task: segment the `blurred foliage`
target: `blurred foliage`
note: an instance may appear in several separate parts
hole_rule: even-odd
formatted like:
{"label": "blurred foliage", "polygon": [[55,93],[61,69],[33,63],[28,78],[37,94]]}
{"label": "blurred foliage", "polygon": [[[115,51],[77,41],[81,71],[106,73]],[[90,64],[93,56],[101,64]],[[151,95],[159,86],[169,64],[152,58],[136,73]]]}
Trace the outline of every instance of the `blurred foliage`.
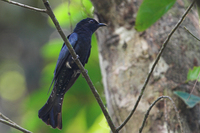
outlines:
{"label": "blurred foliage", "polygon": [[192,94],[186,93],[188,92],[178,91],[174,91],[174,95],[175,94],[184,101],[184,102],[189,108],[193,108],[194,106],[200,102],[200,97],[196,96]]}
{"label": "blurred foliage", "polygon": [[[68,27],[70,26],[75,27],[75,24],[84,18],[88,17],[92,17],[93,9],[94,9],[91,2],[88,0],[68,0],[68,2],[64,2],[64,3],[58,6],[54,9],[54,13],[59,23],[62,27]],[[55,28],[54,24],[53,23],[49,17],[49,22],[51,26]]]}
{"label": "blurred foliage", "polygon": [[[1,66],[0,87],[0,96],[4,99],[12,102],[18,99],[23,96],[26,91],[26,87],[24,74],[18,69],[20,69],[20,65],[19,67],[16,63],[7,62],[3,62]],[[8,67],[11,65],[12,65],[12,67]]]}
{"label": "blurred foliage", "polygon": [[152,25],[160,18],[173,6],[176,1],[177,0],[144,0],[140,6],[140,7],[137,13],[135,29],[138,31],[143,31],[150,27]]}
{"label": "blurred foliage", "polygon": [[[174,91],[175,96],[176,95],[183,100],[186,105],[190,108],[192,108],[197,104],[200,102],[200,97],[198,96],[196,96],[192,94],[186,92],[180,91]],[[196,81],[200,82],[200,67],[194,66],[192,70],[190,68],[187,75],[187,81],[193,81],[198,80]]]}
{"label": "blurred foliage", "polygon": [[[104,117],[97,103],[86,82],[82,76],[80,76],[77,81],[72,87],[65,95],[65,99],[64,99],[62,111],[63,125],[63,131],[73,133],[81,132],[82,133],[86,133],[90,131],[99,132],[109,132],[109,128]],[[22,126],[32,131],[37,133],[42,132],[57,132],[57,129],[53,129],[48,126],[37,117],[37,113],[40,108],[44,105],[49,95],[47,95],[48,89],[53,78],[53,72],[56,64],[56,60],[63,43],[56,39],[55,40],[51,40],[41,48],[41,54],[46,62],[46,66],[44,68],[42,72],[41,85],[40,89],[29,96],[28,96],[23,105],[23,109],[24,108],[28,109],[23,113],[25,113],[22,120]],[[98,58],[97,41],[94,35],[92,38],[92,49],[88,64],[86,64],[86,68],[95,86],[100,93],[100,95],[103,91],[101,80],[101,75],[99,66],[98,62]],[[101,125],[98,124],[101,123]]]}
{"label": "blurred foliage", "polygon": [[[72,87],[65,95],[62,111],[63,127],[62,131],[50,127],[45,124],[42,120],[38,118],[38,110],[44,105],[48,98],[51,93],[47,94],[50,85],[53,78],[53,74],[58,56],[63,43],[60,37],[56,38],[52,38],[45,44],[44,44],[40,50],[40,54],[43,60],[43,68],[41,72],[40,87],[36,89],[29,94],[26,87],[26,80],[23,71],[17,69],[7,69],[7,71],[3,71],[2,66],[0,73],[0,96],[5,100],[10,100],[14,105],[16,101],[17,102],[21,102],[18,107],[14,108],[13,111],[17,111],[19,115],[16,122],[21,126],[33,132],[38,133],[53,133],[57,132],[76,133],[106,133],[110,132],[110,130],[98,104],[90,90],[90,89],[85,80],[81,75],[76,82]],[[62,27],[67,28],[73,27],[74,29],[76,23],[77,23],[82,19],[92,16],[93,7],[90,1],[86,0],[74,0],[69,2],[65,2],[55,7],[54,11],[57,18]],[[101,80],[101,74],[99,66],[97,40],[94,34],[92,37],[92,48],[90,57],[88,63],[85,68],[87,69],[91,79],[100,95],[104,94],[103,93],[103,86]],[[10,132],[15,133],[20,132],[15,129],[11,128]],[[51,20],[48,20],[48,24],[53,27]],[[105,102],[104,96],[103,101]]]}

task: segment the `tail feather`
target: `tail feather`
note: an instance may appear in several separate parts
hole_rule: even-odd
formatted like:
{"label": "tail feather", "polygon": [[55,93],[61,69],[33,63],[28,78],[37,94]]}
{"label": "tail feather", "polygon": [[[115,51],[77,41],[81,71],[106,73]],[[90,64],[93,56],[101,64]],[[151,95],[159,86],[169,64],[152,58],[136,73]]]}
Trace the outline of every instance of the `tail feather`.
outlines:
{"label": "tail feather", "polygon": [[[46,104],[39,110],[38,114],[39,118],[43,120],[47,125],[51,125],[54,128],[62,129],[62,115],[61,110],[62,108],[63,96],[58,95],[58,96],[56,95],[52,95],[54,96],[50,96]],[[54,100],[51,99],[53,98]]]}
{"label": "tail feather", "polygon": [[[62,114],[61,112],[63,99],[64,95],[70,88],[74,83],[79,76],[80,75],[79,70],[75,70],[73,71],[70,69],[63,69],[62,74],[61,73],[56,81],[55,81],[53,89],[49,98],[47,101],[47,103],[40,109],[38,113],[38,117],[44,121],[47,125],[51,125],[54,128],[62,129]],[[66,74],[67,73],[69,74]]]}

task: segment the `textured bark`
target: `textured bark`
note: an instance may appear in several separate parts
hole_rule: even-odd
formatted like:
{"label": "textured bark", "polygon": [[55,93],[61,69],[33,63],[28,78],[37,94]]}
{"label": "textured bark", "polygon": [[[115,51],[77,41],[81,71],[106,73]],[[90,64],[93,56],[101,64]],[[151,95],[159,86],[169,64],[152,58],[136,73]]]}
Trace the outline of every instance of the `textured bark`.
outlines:
{"label": "textured bark", "polygon": [[[141,1],[139,0],[101,0],[101,2],[95,0],[91,0],[94,4],[99,21],[107,23],[109,27],[100,29],[97,33],[99,48],[99,55],[104,87],[108,110],[116,126],[119,126],[126,118],[132,109],[149,71],[149,69],[155,59],[159,49],[169,33],[178,21],[188,5],[188,1],[177,0],[177,2],[172,9],[157,22],[143,33],[138,33],[134,28],[134,24],[137,11]],[[200,120],[199,105],[196,105],[193,109],[188,109],[184,103],[177,97],[173,93],[174,90],[180,90],[190,92],[194,83],[185,84],[188,70],[194,66],[200,65],[200,43],[184,30],[183,26],[185,26],[197,36],[200,31],[198,21],[198,16],[196,10],[193,8],[182,24],[175,33],[169,43],[156,68],[152,76],[140,103],[132,118],[120,132],[129,133],[133,133],[138,132],[144,117],[144,115],[151,103],[161,95],[168,95],[175,101],[180,114],[185,133],[196,133],[200,131]],[[164,101],[160,101],[152,110],[147,121],[143,132],[156,133],[164,133],[168,131],[173,132],[180,132],[180,128],[173,107],[168,100],[165,107]],[[197,91],[192,94],[199,95]]]}

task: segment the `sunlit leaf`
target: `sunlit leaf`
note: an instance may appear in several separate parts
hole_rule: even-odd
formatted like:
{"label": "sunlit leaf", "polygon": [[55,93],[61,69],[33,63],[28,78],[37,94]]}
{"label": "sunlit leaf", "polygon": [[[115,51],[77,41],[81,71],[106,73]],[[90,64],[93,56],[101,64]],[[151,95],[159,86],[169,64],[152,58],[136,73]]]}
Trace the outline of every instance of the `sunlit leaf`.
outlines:
{"label": "sunlit leaf", "polygon": [[[197,67],[195,66],[192,71],[190,68],[187,76],[187,80],[190,81],[198,80],[196,79],[198,78],[199,83],[200,82],[200,78],[199,73],[200,75],[200,67]],[[199,78],[198,77],[199,76]]]}
{"label": "sunlit leaf", "polygon": [[196,96],[191,94],[191,95],[188,93],[181,91],[174,91],[174,95],[175,94],[182,99],[189,108],[193,108],[196,104],[200,102],[200,97]]}
{"label": "sunlit leaf", "polygon": [[136,24],[135,29],[139,31],[143,31],[145,30],[153,24],[161,17],[173,6],[176,1],[177,0],[144,0],[141,5],[138,11],[136,19]]}

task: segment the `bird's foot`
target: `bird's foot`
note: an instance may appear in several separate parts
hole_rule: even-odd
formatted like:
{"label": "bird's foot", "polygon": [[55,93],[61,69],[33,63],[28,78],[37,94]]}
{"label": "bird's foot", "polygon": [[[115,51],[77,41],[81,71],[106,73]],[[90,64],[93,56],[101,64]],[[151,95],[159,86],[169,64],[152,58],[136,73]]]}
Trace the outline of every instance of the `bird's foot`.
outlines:
{"label": "bird's foot", "polygon": [[72,58],[74,61],[78,59],[79,59],[79,55],[78,54],[74,60],[73,56]]}
{"label": "bird's foot", "polygon": [[81,70],[74,70],[74,75],[73,73],[72,77],[76,77],[77,75],[77,74],[81,73]]}

